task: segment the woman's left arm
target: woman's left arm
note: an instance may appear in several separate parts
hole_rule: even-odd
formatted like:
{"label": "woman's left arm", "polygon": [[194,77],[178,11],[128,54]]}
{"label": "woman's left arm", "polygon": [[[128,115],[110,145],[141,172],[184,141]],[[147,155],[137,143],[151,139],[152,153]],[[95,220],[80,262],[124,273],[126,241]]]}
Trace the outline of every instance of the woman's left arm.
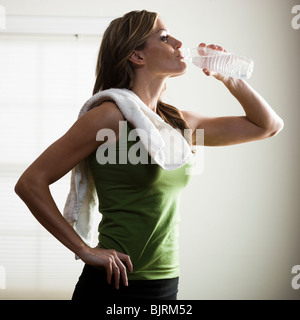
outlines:
{"label": "woman's left arm", "polygon": [[223,82],[232,95],[239,101],[245,112],[245,116],[210,117],[203,116],[195,112],[186,111],[182,111],[183,116],[189,124],[193,131],[193,141],[196,145],[196,129],[204,129],[204,144],[208,146],[222,146],[248,142],[268,138],[276,134],[283,129],[283,121],[263,98],[246,82],[242,80],[211,73],[209,70],[205,69],[203,71],[207,76],[212,75],[217,79]]}

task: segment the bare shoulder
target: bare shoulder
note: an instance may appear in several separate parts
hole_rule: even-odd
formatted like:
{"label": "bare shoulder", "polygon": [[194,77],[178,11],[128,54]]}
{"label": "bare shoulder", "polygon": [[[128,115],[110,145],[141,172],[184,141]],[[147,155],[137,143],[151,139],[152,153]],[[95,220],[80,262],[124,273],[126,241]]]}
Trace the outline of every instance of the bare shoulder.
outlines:
{"label": "bare shoulder", "polygon": [[118,107],[115,102],[111,101],[104,101],[104,102],[99,105],[100,106],[95,107],[89,111],[87,113],[104,116],[111,118],[124,119],[123,115],[119,108]]}
{"label": "bare shoulder", "polygon": [[87,130],[95,136],[98,131],[102,129],[110,129],[114,131],[118,135],[119,127],[119,122],[124,121],[124,117],[122,113],[118,107],[114,102],[110,101],[105,101],[98,106],[90,110],[77,120],[76,126],[78,126],[82,132],[82,130]]}
{"label": "bare shoulder", "polygon": [[123,115],[115,103],[109,101],[105,101],[100,105],[90,110],[80,117],[72,126],[61,139],[61,142],[68,144],[71,140],[73,145],[77,144],[77,145],[89,145],[91,150],[96,148],[103,142],[96,141],[96,136],[99,131],[103,129],[109,129],[114,131],[116,138],[119,134],[119,122],[124,120]]}
{"label": "bare shoulder", "polygon": [[104,128],[109,128],[117,132],[120,121],[124,121],[124,117],[122,113],[118,107],[114,102],[110,101],[105,101],[100,105],[92,109],[79,119],[83,118],[82,120],[87,123],[90,129],[98,130]]}

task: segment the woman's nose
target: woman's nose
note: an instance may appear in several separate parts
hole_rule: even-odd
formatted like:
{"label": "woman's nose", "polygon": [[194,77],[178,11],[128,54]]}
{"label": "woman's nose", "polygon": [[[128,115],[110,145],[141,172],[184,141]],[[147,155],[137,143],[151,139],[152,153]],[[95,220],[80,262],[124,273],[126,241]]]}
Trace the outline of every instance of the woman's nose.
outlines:
{"label": "woman's nose", "polygon": [[181,42],[175,38],[172,37],[172,41],[173,39],[172,44],[172,45],[174,49],[178,49],[182,46],[182,42]]}
{"label": "woman's nose", "polygon": [[182,47],[182,42],[176,39],[175,40],[175,48],[178,49]]}

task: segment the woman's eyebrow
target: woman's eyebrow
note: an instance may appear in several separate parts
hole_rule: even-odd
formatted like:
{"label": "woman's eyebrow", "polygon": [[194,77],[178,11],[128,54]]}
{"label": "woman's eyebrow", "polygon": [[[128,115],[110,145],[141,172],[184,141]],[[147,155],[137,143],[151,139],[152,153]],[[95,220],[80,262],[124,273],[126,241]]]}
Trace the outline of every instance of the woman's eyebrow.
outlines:
{"label": "woman's eyebrow", "polygon": [[168,34],[168,30],[163,28],[161,28],[156,32],[159,33],[161,31],[166,31]]}

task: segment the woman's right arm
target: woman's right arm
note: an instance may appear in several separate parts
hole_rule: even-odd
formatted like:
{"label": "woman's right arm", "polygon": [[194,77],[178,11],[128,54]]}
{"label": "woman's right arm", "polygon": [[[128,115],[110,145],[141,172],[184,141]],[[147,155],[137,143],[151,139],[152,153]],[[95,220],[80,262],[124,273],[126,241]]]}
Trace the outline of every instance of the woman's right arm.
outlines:
{"label": "woman's right arm", "polygon": [[101,106],[93,109],[78,119],[68,132],[44,151],[28,168],[22,175],[15,186],[15,191],[24,202],[35,217],[44,227],[64,245],[77,255],[86,263],[91,265],[104,267],[107,274],[107,281],[111,283],[112,274],[115,278],[115,288],[119,287],[120,276],[126,286],[128,284],[125,263],[130,271],[132,271],[132,265],[129,256],[112,250],[108,250],[97,248],[91,248],[86,245],[64,218],[57,207],[50,193],[49,185],[55,182],[67,173],[78,163],[84,159],[101,145],[104,141],[96,141],[96,135],[99,130],[108,128],[113,130],[118,138],[119,132],[119,121],[124,120],[123,116],[116,105],[111,102],[104,102]]}

